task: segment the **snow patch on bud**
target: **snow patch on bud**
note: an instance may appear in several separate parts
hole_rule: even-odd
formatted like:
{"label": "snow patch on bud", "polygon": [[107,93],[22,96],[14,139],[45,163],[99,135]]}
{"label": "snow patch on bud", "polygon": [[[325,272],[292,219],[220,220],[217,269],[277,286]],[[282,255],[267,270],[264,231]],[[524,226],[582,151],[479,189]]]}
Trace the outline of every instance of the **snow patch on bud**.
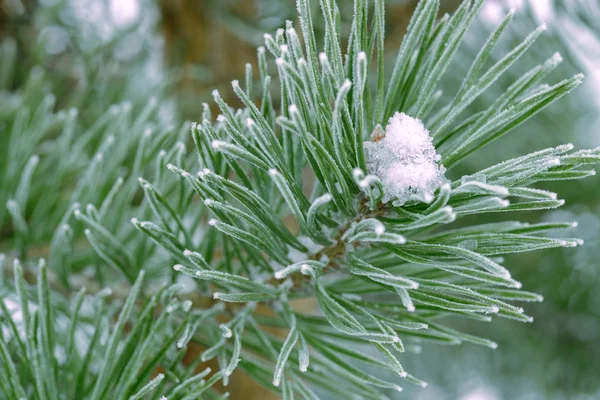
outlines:
{"label": "snow patch on bud", "polygon": [[279,174],[279,172],[274,168],[270,168],[268,171],[268,175],[271,176],[275,176]]}
{"label": "snow patch on bud", "polygon": [[238,80],[234,80],[231,82],[233,89],[234,87],[234,89],[239,87],[239,82]]}
{"label": "snow patch on bud", "polygon": [[366,53],[363,51],[361,51],[358,55],[358,59],[362,61],[366,61]]}
{"label": "snow patch on bud", "polygon": [[178,264],[177,264],[173,266],[173,269],[176,271],[180,271],[182,267],[182,265]]}
{"label": "snow patch on bud", "polygon": [[278,66],[282,65],[284,63],[284,59],[282,58],[277,58],[275,61]]}
{"label": "snow patch on bud", "polygon": [[210,219],[208,222],[209,225],[214,226],[219,222],[217,220],[213,218],[214,219]]}
{"label": "snow patch on bud", "polygon": [[188,249],[186,249],[183,251],[183,255],[187,257],[191,255],[192,253],[193,252]]}
{"label": "snow patch on bud", "polygon": [[[367,172],[380,178],[382,182],[384,191],[383,201],[388,202],[394,200],[395,204],[402,205],[411,198],[418,198],[425,202],[433,200],[433,194],[438,187],[447,182],[444,176],[445,168],[438,164],[440,157],[437,153],[428,130],[423,126],[422,122],[403,113],[397,113],[391,117],[385,130],[385,135],[379,140],[364,143],[367,166]],[[362,182],[358,185],[363,186]]]}
{"label": "snow patch on bud", "polygon": [[295,104],[291,104],[288,109],[290,113],[293,113],[298,112],[298,108]]}

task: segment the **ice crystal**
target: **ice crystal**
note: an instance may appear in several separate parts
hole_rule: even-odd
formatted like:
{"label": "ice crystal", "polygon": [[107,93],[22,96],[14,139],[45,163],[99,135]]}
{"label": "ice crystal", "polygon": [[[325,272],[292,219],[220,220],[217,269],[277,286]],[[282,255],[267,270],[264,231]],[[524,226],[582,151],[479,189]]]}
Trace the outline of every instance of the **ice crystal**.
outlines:
{"label": "ice crystal", "polygon": [[438,164],[440,158],[433,145],[431,136],[420,120],[411,117],[403,113],[396,113],[389,121],[384,134],[380,128],[375,130],[372,141],[365,143],[365,149],[368,173],[379,177],[383,184],[384,193],[383,202],[392,201],[400,205],[411,199],[417,199],[428,203],[432,199],[435,189],[445,182],[444,174],[445,168]]}

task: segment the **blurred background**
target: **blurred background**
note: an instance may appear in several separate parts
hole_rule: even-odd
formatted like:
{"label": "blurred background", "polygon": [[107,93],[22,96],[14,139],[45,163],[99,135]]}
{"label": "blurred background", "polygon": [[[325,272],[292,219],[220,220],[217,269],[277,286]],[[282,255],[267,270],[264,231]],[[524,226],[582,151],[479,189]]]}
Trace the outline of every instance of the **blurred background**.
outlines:
{"label": "blurred background", "polygon": [[[151,97],[159,99],[153,119],[157,126],[180,126],[183,120],[200,121],[204,102],[210,102],[212,88],[230,94],[230,80],[243,78],[246,63],[256,64],[256,47],[262,45],[264,32],[272,33],[296,16],[294,0],[0,0],[0,58],[14,57],[14,69],[0,68],[0,133],[12,128],[7,122],[25,101],[41,102],[45,95],[53,94],[48,107],[54,111],[78,108],[80,123],[87,129],[110,108],[126,102],[134,114],[142,112]],[[545,302],[528,306],[527,312],[536,318],[532,325],[506,320],[495,320],[493,324],[457,321],[467,331],[491,338],[500,345],[496,351],[467,344],[459,347],[425,346],[419,354],[406,354],[402,361],[407,370],[431,383],[427,389],[408,388],[397,398],[485,400],[514,399],[600,399],[600,272],[596,261],[600,253],[600,181],[595,177],[567,183],[553,182],[547,187],[560,192],[567,204],[559,211],[536,214],[536,218],[548,221],[579,221],[572,234],[585,240],[587,245],[576,249],[557,249],[516,255],[505,260],[515,278],[523,283],[525,289],[544,295]],[[580,88],[487,148],[471,156],[452,177],[471,173],[502,160],[561,143],[573,143],[577,148],[600,146],[600,3],[596,0],[486,0],[480,15],[441,84],[445,95],[452,96],[486,37],[511,7],[517,8],[517,16],[495,50],[500,57],[540,24],[547,23],[548,29],[525,56],[471,107],[469,113],[476,113],[490,103],[525,71],[558,52],[564,60],[554,73],[556,81],[582,71],[588,77]],[[407,0],[387,0],[386,15],[387,47],[390,59],[394,57],[416,2]],[[233,381],[232,399],[268,399],[270,395],[242,377]],[[340,1],[342,30],[347,33],[352,11],[352,1]],[[0,181],[0,204],[6,203],[11,181]],[[0,213],[0,240],[10,228],[2,206]],[[0,167],[10,158],[0,138]],[[450,12],[460,1],[443,0],[443,12]],[[22,86],[33,99],[24,99],[13,92]],[[318,2],[313,0],[314,15],[320,15]],[[58,221],[46,221],[49,233],[53,228]],[[15,167],[23,168],[28,157]],[[315,19],[317,33],[321,23]]]}

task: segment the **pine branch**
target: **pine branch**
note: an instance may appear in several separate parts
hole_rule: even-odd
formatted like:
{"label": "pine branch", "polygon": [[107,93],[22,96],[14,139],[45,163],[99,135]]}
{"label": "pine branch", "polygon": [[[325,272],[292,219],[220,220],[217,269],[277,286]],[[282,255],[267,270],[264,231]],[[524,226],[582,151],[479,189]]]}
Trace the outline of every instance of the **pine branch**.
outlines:
{"label": "pine branch", "polygon": [[[120,399],[139,398],[152,391],[174,398],[199,395],[210,388],[220,374],[216,374],[208,381],[201,380],[210,370],[194,377],[193,370],[183,370],[176,362],[185,352],[185,347],[203,315],[190,310],[191,302],[176,300],[177,286],[163,286],[149,299],[141,300],[140,292],[144,276],[142,271],[119,312],[111,302],[111,291],[106,289],[90,297],[83,288],[72,298],[52,297],[47,276],[47,268],[44,260],[40,260],[37,277],[38,287],[37,295],[23,278],[23,268],[18,260],[14,260],[15,287],[11,291],[20,305],[17,309],[11,308],[15,300],[3,296],[0,300],[3,324],[7,329],[0,337],[0,349],[4,361],[0,369],[2,375],[8,379],[2,389],[5,395],[11,398],[60,398],[101,398],[111,393]],[[170,377],[165,379],[165,373],[157,373],[161,369]],[[111,320],[118,317],[114,326]]]}
{"label": "pine branch", "polygon": [[[482,2],[464,2],[453,17],[435,22],[437,2],[420,2],[403,44],[383,105],[366,101],[378,90],[382,66],[369,73],[370,61],[362,45],[373,41],[361,20],[368,10],[367,2],[355,1],[356,12],[347,58],[342,57],[335,20],[336,4],[321,2],[326,28],[324,51],[318,59],[309,6],[299,0],[300,21],[303,27],[304,49],[291,23],[274,36],[265,35],[265,48],[274,56],[281,89],[281,112],[274,122],[265,106],[271,110],[271,95],[266,91],[257,106],[236,80],[231,86],[245,107],[237,111],[228,106],[218,92],[212,93],[221,113],[214,124],[207,119],[191,128],[200,161],[197,175],[172,164],[169,169],[184,179],[205,204],[201,216],[220,238],[209,245],[200,242],[198,252],[180,250],[183,245],[172,228],[137,221],[133,223],[178,260],[183,253],[189,260],[176,265],[175,270],[215,284],[214,298],[228,303],[263,302],[280,314],[280,319],[259,319],[259,324],[274,325],[289,329],[285,342],[265,335],[260,325],[244,335],[241,345],[245,360],[239,365],[259,381],[267,383],[264,361],[274,362],[274,382],[286,397],[290,390],[303,394],[307,383],[336,394],[336,390],[310,373],[312,367],[321,372],[313,360],[305,373],[287,372],[286,361],[296,361],[293,350],[303,338],[310,346],[310,359],[325,363],[327,371],[364,398],[381,398],[382,394],[369,386],[400,389],[398,385],[361,372],[345,359],[348,354],[321,344],[341,340],[371,346],[382,354],[381,365],[414,383],[425,384],[405,372],[393,352],[404,352],[401,336],[455,344],[467,341],[494,348],[496,343],[433,323],[437,318],[455,315],[486,321],[496,316],[530,322],[523,309],[500,299],[521,286],[493,256],[552,247],[577,246],[578,240],[544,238],[534,227],[529,234],[495,231],[491,226],[473,226],[467,235],[444,235],[444,226],[465,215],[553,208],[563,204],[554,194],[527,187],[535,183],[556,178],[572,179],[588,175],[588,171],[574,172],[587,161],[596,162],[596,151],[569,153],[571,147],[558,147],[511,160],[442,186],[434,193],[413,191],[400,200],[389,185],[405,178],[396,176],[391,180],[370,170],[371,154],[363,152],[372,131],[376,140],[397,134],[391,120],[384,133],[377,116],[389,117],[399,109],[442,129],[431,134],[445,166],[452,167],[575,87],[582,79],[578,76],[549,88],[534,89],[546,64],[535,68],[493,105],[474,119],[454,125],[462,111],[506,71],[543,31],[539,29],[494,67],[481,76],[485,49],[465,79],[463,92],[446,106],[436,106],[435,85],[445,72]],[[324,317],[307,316],[286,306],[289,297],[316,297]],[[258,50],[261,85],[268,88],[273,79],[263,58],[265,49]],[[311,168],[315,181],[309,198],[301,189],[304,168]],[[240,349],[237,342],[232,347],[221,339],[211,356],[222,350],[235,360]],[[291,218],[296,222],[297,230],[281,224]],[[252,338],[265,346],[244,344]],[[523,295],[522,299],[539,300],[537,295]],[[399,160],[411,165],[411,155]],[[527,226],[515,222],[515,232]],[[414,332],[401,324],[418,327]],[[439,140],[441,130],[449,132]],[[422,86],[414,84],[427,77]],[[430,133],[421,127],[421,135]]]}
{"label": "pine branch", "polygon": [[[452,16],[437,18],[440,0],[420,1],[390,72],[386,73],[384,1],[356,0],[347,49],[343,49],[337,1],[320,0],[324,38],[316,36],[311,2],[297,0],[301,36],[291,23],[264,38],[265,46],[257,49],[258,81],[254,82],[252,67],[247,65],[244,88],[236,79],[231,85],[243,108],[232,109],[217,90],[212,95],[221,114],[213,122],[209,106],[205,104],[202,122],[174,129],[159,118],[159,100],[143,98],[82,117],[76,109],[54,113],[54,97],[43,97],[45,77],[37,68],[0,116],[10,127],[10,135],[3,136],[7,157],[0,159],[1,198],[8,206],[0,215],[3,235],[10,238],[10,251],[25,258],[39,247],[49,243],[49,267],[56,272],[64,292],[82,286],[81,277],[90,265],[98,282],[122,280],[132,286],[124,299],[101,289],[94,295],[61,296],[49,286],[45,264],[26,281],[21,263],[15,261],[15,285],[3,282],[2,322],[8,328],[0,339],[1,390],[8,398],[55,398],[59,395],[100,399],[113,392],[118,398],[212,398],[219,396],[210,387],[220,379],[225,386],[237,368],[284,397],[382,399],[403,380],[424,387],[428,385],[405,370],[400,358],[423,342],[455,345],[468,342],[495,349],[496,342],[446,326],[459,317],[490,322],[495,316],[529,323],[533,321],[516,302],[542,301],[540,295],[522,290],[499,256],[550,248],[580,246],[581,239],[548,237],[546,232],[571,228],[573,224],[530,224],[514,221],[490,223],[470,222],[464,216],[553,209],[564,205],[556,193],[532,187],[540,182],[580,179],[595,174],[588,166],[600,162],[599,149],[573,151],[572,144],[550,148],[508,160],[455,180],[456,166],[576,87],[583,77],[578,75],[550,86],[542,82],[560,61],[556,55],[519,76],[487,108],[468,116],[462,115],[534,47],[545,28],[539,27],[486,70],[486,61],[513,18],[511,11],[469,64],[455,94],[446,100],[438,91],[483,1],[465,0]],[[16,54],[9,41],[2,49],[0,87],[7,89]],[[180,361],[189,342],[202,346],[202,355],[189,366]],[[294,308],[291,300],[304,298],[317,301],[320,315]],[[219,371],[194,373],[200,364],[214,359]],[[182,278],[193,294],[176,295]],[[185,134],[191,130],[194,152],[186,149]],[[42,180],[35,174],[51,167],[55,173]],[[19,304],[20,319],[9,307],[8,299]],[[28,280],[38,282],[37,294],[29,287]]]}

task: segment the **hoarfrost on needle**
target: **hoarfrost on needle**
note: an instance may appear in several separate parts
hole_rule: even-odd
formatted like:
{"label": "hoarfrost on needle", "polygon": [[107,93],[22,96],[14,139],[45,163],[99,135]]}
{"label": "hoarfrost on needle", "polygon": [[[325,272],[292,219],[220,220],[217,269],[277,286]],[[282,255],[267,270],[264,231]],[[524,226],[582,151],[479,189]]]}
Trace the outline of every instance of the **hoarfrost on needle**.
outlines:
{"label": "hoarfrost on needle", "polygon": [[397,113],[390,118],[383,137],[376,129],[373,140],[364,144],[368,173],[379,177],[382,182],[384,191],[383,202],[393,201],[399,205],[403,204],[410,199],[415,199],[426,202],[430,202],[436,189],[446,181],[444,176],[445,168],[439,164],[440,158],[433,145],[431,136],[420,120],[411,117],[403,113]]}

